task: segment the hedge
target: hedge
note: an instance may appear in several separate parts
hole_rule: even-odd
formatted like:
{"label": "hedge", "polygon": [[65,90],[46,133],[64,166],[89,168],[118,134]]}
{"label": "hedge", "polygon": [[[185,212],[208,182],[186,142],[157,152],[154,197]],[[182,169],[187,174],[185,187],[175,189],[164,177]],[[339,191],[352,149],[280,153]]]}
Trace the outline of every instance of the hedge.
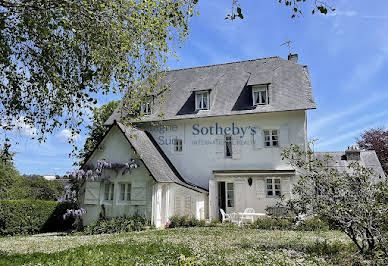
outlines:
{"label": "hedge", "polygon": [[59,204],[53,201],[31,200],[0,200],[0,235],[34,234],[36,233],[58,231],[64,231],[70,229],[73,221],[63,221],[62,216],[67,208],[72,208],[74,204],[71,203]]}

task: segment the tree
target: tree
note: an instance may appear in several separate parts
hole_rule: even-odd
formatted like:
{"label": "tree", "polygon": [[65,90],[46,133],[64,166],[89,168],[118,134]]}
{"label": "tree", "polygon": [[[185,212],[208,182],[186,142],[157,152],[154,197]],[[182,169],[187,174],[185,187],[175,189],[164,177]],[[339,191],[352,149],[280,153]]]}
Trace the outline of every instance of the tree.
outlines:
{"label": "tree", "polygon": [[87,126],[87,128],[89,131],[89,135],[85,142],[83,149],[78,156],[81,160],[81,166],[91,154],[96,147],[102,140],[107,131],[107,127],[103,123],[109,118],[118,105],[120,101],[112,101],[107,104],[103,105],[98,108],[94,108],[93,115],[92,124]]}
{"label": "tree", "polygon": [[[165,63],[168,56],[174,55],[174,50],[186,37],[189,30],[188,23],[193,14],[193,9],[198,0],[162,0],[158,1],[148,0],[136,1],[130,0],[0,0],[0,127],[8,131],[26,124],[37,129],[36,139],[44,140],[44,135],[63,124],[75,134],[80,132],[79,126],[85,117],[86,109],[92,109],[97,102],[97,95],[113,92],[126,92],[147,78],[151,86],[161,71],[166,69]],[[140,101],[145,94],[139,92],[131,95],[132,101],[137,97]]]}
{"label": "tree", "polygon": [[293,144],[288,148],[284,149],[282,155],[283,159],[288,159],[290,163],[299,172],[299,180],[294,186],[293,191],[298,197],[289,202],[289,206],[299,214],[316,215],[326,218],[340,230],[349,236],[362,254],[370,254],[378,250],[383,252],[387,255],[386,243],[388,244],[387,218],[388,208],[388,185],[387,180],[378,178],[376,174],[373,170],[362,166],[356,162],[349,163],[349,171],[340,171],[336,168],[329,165],[333,165],[331,157],[327,156],[322,160],[316,159],[311,151],[305,152],[298,146]]}
{"label": "tree", "polygon": [[360,148],[368,150],[375,150],[379,160],[385,173],[388,174],[388,131],[381,127],[374,128],[364,131],[357,139],[357,144]]}
{"label": "tree", "polygon": [[[314,14],[317,12],[326,15],[329,11],[334,12],[336,8],[334,8],[327,3],[327,1],[319,0],[310,0],[312,1],[304,0],[277,0],[280,4],[284,3],[284,5],[291,8],[291,18],[294,18],[303,14],[302,8],[298,5],[303,4],[307,3],[305,2],[312,3],[313,8],[311,12]],[[240,1],[238,0],[232,0],[232,12],[225,17],[225,19],[228,19],[233,20],[237,18],[244,19],[241,6],[240,5]]]}

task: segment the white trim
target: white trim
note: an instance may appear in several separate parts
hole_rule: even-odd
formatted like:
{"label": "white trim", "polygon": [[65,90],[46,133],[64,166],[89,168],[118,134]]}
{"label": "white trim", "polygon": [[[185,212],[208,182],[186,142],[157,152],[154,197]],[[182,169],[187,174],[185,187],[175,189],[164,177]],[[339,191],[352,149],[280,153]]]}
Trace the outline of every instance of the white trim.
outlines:
{"label": "white trim", "polygon": [[[203,90],[205,91],[196,91],[195,94],[195,110],[210,110],[210,94],[208,90]],[[203,99],[205,94],[206,96],[206,107],[207,108],[203,107]],[[197,99],[200,94],[201,96],[201,98],[202,106],[199,106],[200,102],[198,102],[198,99]]]}

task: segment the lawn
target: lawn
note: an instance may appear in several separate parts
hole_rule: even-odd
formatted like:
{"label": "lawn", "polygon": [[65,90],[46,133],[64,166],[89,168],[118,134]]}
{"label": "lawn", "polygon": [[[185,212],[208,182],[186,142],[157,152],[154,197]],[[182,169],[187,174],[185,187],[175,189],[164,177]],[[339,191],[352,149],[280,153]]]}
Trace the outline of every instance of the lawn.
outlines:
{"label": "lawn", "polygon": [[359,260],[353,245],[344,234],[335,231],[317,232],[275,231],[226,227],[210,227],[206,228],[196,228],[160,230],[154,230],[121,234],[84,236],[64,236],[48,234],[30,236],[0,237],[0,265],[18,265],[22,264],[33,265],[96,265],[145,264],[177,264],[192,261],[199,264],[248,264],[271,265],[321,265],[340,264],[347,265]]}

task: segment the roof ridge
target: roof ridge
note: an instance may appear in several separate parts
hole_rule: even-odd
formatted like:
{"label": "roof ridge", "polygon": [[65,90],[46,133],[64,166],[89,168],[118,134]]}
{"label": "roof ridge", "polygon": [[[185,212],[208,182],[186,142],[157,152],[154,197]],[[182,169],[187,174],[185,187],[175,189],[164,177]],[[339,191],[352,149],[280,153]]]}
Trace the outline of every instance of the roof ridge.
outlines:
{"label": "roof ridge", "polygon": [[183,68],[174,69],[166,71],[166,72],[170,72],[186,70],[193,69],[202,68],[218,66],[227,65],[229,64],[240,63],[254,61],[270,59],[278,58],[282,59],[281,58],[280,56],[271,56],[273,57],[268,57],[252,59],[236,61],[232,62],[223,63],[219,64],[215,64],[200,66],[195,67]]}

